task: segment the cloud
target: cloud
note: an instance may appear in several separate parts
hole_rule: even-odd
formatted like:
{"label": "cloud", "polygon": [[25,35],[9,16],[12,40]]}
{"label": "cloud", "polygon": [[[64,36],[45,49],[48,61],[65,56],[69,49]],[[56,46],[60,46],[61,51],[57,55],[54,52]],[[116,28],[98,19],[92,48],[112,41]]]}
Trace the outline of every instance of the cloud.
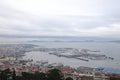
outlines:
{"label": "cloud", "polygon": [[120,23],[120,14],[119,16],[120,10],[119,12],[120,7],[118,4],[120,1],[118,0],[112,1],[114,0],[102,0],[98,1],[98,0],[93,1],[85,0],[86,1],[80,0],[72,0],[68,1],[66,0],[62,0],[57,2],[56,0],[50,0],[52,1],[47,0],[43,1],[44,0],[34,0],[36,1],[28,0],[23,0],[25,1],[19,0],[21,1],[12,0],[10,1],[6,0],[4,1],[0,1],[0,35],[14,35],[39,36],[84,36],[106,37],[115,37],[120,38],[120,37],[117,36],[120,35],[120,27],[119,29]]}

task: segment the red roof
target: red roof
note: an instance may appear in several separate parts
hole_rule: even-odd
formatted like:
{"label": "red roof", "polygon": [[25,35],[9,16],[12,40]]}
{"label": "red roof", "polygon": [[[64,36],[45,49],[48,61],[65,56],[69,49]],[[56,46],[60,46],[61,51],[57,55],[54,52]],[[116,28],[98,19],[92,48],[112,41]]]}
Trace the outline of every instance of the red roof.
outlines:
{"label": "red roof", "polygon": [[62,69],[61,70],[62,73],[67,72],[72,72],[74,70],[70,68],[64,68]]}

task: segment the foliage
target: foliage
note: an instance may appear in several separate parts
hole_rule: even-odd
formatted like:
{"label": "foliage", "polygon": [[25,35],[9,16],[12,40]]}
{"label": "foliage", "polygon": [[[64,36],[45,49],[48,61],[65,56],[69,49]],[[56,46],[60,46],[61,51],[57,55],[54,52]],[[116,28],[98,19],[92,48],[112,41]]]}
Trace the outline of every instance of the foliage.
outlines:
{"label": "foliage", "polygon": [[11,69],[7,69],[3,71],[1,71],[0,77],[1,75],[0,80],[9,80],[13,77],[11,77],[12,73],[10,70]]}
{"label": "foliage", "polygon": [[64,79],[63,75],[60,70],[56,69],[53,69],[49,71],[47,75],[48,79],[49,80],[64,80],[63,77]]}
{"label": "foliage", "polygon": [[65,80],[73,80],[71,77],[67,77]]}
{"label": "foliage", "polygon": [[22,72],[22,74],[21,72],[22,76],[16,76],[16,73],[14,69],[12,70],[14,71],[10,71],[10,69],[5,69],[7,70],[0,71],[0,80],[65,80],[63,78],[63,74],[59,71],[61,70],[53,69],[49,71],[48,72],[48,73],[35,72],[35,73]]}

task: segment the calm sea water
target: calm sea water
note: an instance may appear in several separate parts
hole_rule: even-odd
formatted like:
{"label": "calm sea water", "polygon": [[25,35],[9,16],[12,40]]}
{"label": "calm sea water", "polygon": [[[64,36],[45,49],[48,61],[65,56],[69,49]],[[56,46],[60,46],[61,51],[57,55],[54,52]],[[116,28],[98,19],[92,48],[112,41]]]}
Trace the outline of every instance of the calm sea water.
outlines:
{"label": "calm sea water", "polygon": [[116,43],[100,42],[71,42],[73,43],[65,42],[58,42],[60,43],[56,42],[40,42],[38,43],[33,43],[31,44],[36,44],[40,46],[40,47],[55,48],[81,48],[93,50],[98,50],[102,51],[97,54],[104,54],[106,55],[114,58],[114,60],[100,60],[102,61],[96,60],[98,61],[94,60],[91,60],[88,62],[83,61],[75,59],[71,59],[62,57],[58,57],[53,55],[47,54],[49,53],[35,52],[27,52],[25,57],[23,58],[32,59],[35,61],[44,60],[48,60],[50,64],[51,63],[63,63],[64,65],[68,65],[72,67],[86,66],[91,67],[103,67],[116,68],[120,69],[120,43]]}

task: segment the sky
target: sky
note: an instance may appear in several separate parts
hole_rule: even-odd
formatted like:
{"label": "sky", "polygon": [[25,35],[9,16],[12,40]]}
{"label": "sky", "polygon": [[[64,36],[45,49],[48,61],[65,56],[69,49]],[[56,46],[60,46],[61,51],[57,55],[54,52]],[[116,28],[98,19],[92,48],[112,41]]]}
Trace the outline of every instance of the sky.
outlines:
{"label": "sky", "polygon": [[0,0],[0,36],[4,37],[5,36],[69,36],[88,37],[101,37],[116,38],[120,39],[120,4],[120,0]]}

